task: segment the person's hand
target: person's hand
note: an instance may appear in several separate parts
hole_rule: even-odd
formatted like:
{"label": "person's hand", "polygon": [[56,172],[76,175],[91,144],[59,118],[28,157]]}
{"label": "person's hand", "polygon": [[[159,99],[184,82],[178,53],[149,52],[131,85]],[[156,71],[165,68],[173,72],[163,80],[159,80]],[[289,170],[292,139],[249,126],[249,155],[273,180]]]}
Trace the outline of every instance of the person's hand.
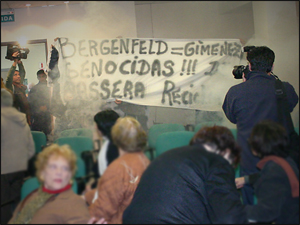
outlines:
{"label": "person's hand", "polygon": [[107,224],[107,220],[106,222],[104,218],[102,218],[97,221],[98,220],[94,217],[93,217],[86,223],[89,224]]}
{"label": "person's hand", "polygon": [[238,189],[243,187],[245,183],[245,178],[243,177],[238,177],[240,178],[235,178],[236,189],[237,188]]}
{"label": "person's hand", "polygon": [[40,109],[40,111],[45,112],[47,111],[47,107],[46,106],[42,106],[38,109]]}
{"label": "person's hand", "polygon": [[17,51],[13,53],[12,56],[14,59],[14,60],[12,61],[17,62],[20,60],[17,58],[15,58],[19,56],[19,52]]}
{"label": "person's hand", "polygon": [[60,38],[58,37],[53,40],[56,41]]}
{"label": "person's hand", "polygon": [[122,102],[122,100],[115,99],[115,103],[117,104],[121,104]]}
{"label": "person's hand", "polygon": [[243,72],[242,78],[243,82],[246,82],[245,74]]}

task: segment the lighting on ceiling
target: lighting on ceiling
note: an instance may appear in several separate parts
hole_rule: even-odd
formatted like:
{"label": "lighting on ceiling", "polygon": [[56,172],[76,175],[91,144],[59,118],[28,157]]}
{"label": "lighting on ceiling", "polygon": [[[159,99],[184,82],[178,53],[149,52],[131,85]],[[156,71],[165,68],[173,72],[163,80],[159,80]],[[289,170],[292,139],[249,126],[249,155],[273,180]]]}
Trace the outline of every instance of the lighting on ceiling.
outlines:
{"label": "lighting on ceiling", "polygon": [[53,5],[49,5],[49,7],[55,6]]}
{"label": "lighting on ceiling", "polygon": [[66,2],[66,4],[70,2],[68,1],[64,1],[65,4]]}
{"label": "lighting on ceiling", "polygon": [[43,5],[42,7],[47,7],[47,5]]}
{"label": "lighting on ceiling", "polygon": [[30,4],[26,4],[27,5],[24,5],[28,7],[32,5]]}

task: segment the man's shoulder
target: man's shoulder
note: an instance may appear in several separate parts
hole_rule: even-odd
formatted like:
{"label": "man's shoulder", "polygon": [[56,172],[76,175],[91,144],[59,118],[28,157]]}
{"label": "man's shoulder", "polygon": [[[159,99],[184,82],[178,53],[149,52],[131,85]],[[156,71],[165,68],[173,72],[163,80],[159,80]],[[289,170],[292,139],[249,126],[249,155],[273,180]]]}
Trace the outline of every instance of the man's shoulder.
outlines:
{"label": "man's shoulder", "polygon": [[246,87],[246,82],[242,82],[242,83],[237,84],[230,87],[228,91],[229,95],[231,93],[241,92],[240,91],[245,89]]}

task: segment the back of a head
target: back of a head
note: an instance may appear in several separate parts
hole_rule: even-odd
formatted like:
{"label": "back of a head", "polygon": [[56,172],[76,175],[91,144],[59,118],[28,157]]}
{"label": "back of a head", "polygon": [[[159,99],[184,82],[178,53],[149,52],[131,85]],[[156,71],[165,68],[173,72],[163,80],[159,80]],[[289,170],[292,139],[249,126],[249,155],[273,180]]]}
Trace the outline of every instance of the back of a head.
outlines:
{"label": "back of a head", "polygon": [[272,71],[272,67],[275,59],[275,55],[273,51],[269,48],[265,46],[260,46],[254,48],[247,53],[247,60],[250,62],[252,71],[268,72]]}
{"label": "back of a head", "polygon": [[239,163],[240,155],[240,149],[237,144],[232,133],[227,127],[214,125],[216,126],[206,126],[201,128],[194,136],[190,141],[190,145],[200,144],[204,145],[205,144],[219,152],[219,155],[223,155],[225,153],[226,149],[230,149],[231,151],[230,157],[232,161],[234,166],[235,166]]}
{"label": "back of a head", "polygon": [[119,118],[114,126],[113,125],[112,132],[112,139],[115,145],[127,152],[137,152],[142,151],[145,149],[147,142],[147,136],[141,125],[137,120],[132,117],[127,116],[123,118]]}
{"label": "back of a head", "polygon": [[37,76],[41,74],[46,74],[44,70],[42,69],[41,69],[37,71]]}
{"label": "back of a head", "polygon": [[281,125],[275,122],[266,120],[255,125],[252,131],[249,139],[249,143],[253,152],[257,153],[258,157],[263,158],[264,156],[273,155],[285,158],[289,155],[288,148],[287,149],[288,141],[288,137],[285,128]]}
{"label": "back of a head", "polygon": [[106,109],[108,110],[101,111],[97,113],[94,117],[94,120],[97,125],[97,127],[101,132],[104,135],[110,139],[111,137],[111,129],[119,117],[118,113],[110,109]]}
{"label": "back of a head", "polygon": [[1,88],[1,107],[12,107],[13,103],[13,98],[12,94],[5,89],[3,88]]}

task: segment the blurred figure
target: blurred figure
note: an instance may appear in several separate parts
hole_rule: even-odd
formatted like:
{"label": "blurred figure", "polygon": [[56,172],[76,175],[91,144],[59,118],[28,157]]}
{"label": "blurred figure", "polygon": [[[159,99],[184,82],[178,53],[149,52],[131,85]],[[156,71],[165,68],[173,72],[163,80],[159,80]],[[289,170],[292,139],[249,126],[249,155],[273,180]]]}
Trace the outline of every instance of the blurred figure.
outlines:
{"label": "blurred figure", "polygon": [[67,145],[59,146],[56,144],[52,144],[39,153],[36,163],[37,177],[41,183],[40,187],[32,192],[19,204],[14,213],[12,218],[8,223],[15,224],[29,223],[36,224],[81,224],[86,223],[91,219],[86,205],[82,198],[73,192],[71,179],[74,175],[76,171],[76,155]]}
{"label": "blurred figure", "polygon": [[38,85],[33,86],[28,95],[28,101],[30,105],[31,111],[31,115],[32,123],[31,130],[35,131],[39,131],[44,132],[46,136],[50,134],[51,132],[51,122],[52,120],[50,112],[50,89],[47,85],[47,76],[44,70],[40,69],[42,70],[37,71],[37,77],[39,81]]}
{"label": "blurred figure", "polygon": [[[25,70],[22,62],[20,58],[18,58],[19,54],[18,52],[15,52],[11,55],[14,57],[14,61],[12,65],[12,66],[8,72],[8,75],[6,81],[6,87],[13,92],[14,96],[13,106],[21,112],[25,113],[26,115],[27,121],[30,126],[31,124],[30,111],[30,107],[25,92],[27,88],[27,86],[23,84],[25,77]],[[16,65],[18,65],[19,69],[20,70],[16,70]]]}
{"label": "blurred figure", "polygon": [[2,88],[7,90],[7,91],[13,95],[13,92],[7,88],[6,87],[4,83],[2,76],[1,79],[1,90]]}
{"label": "blurred figure", "polygon": [[89,191],[83,196],[89,204],[89,210],[91,215],[97,218],[103,217],[108,223],[118,224],[122,223],[123,212],[130,203],[134,194],[136,188],[145,169],[146,169],[150,162],[143,152],[146,146],[147,140],[146,134],[137,120],[131,117],[125,117],[123,118],[119,118],[112,129],[112,140],[118,148],[120,156],[109,165],[98,181],[96,190]]}
{"label": "blurred figure", "polygon": [[27,85],[28,90],[27,88],[28,92],[27,95],[26,95],[28,99],[28,94],[30,91],[35,85],[35,83],[31,83]]}
{"label": "blurred figure", "polygon": [[124,212],[123,219],[123,224],[221,224],[234,223],[238,224],[246,222],[246,216],[241,202],[239,193],[236,189],[234,181],[235,173],[231,164],[236,165],[239,160],[240,149],[236,145],[234,138],[231,132],[228,128],[220,126],[215,126],[211,127],[204,127],[197,132],[190,142],[190,146],[186,146],[169,150],[153,160],[144,173],[134,195],[131,203]]}
{"label": "blurred figure", "polygon": [[102,142],[100,151],[98,155],[98,166],[99,176],[102,176],[108,165],[114,160],[119,157],[119,152],[117,146],[113,143],[111,135],[111,130],[113,126],[119,117],[119,116],[115,111],[111,110],[108,109],[100,112],[95,115],[94,118],[97,128],[97,132],[100,138],[101,137],[102,138]]}
{"label": "blurred figure", "polygon": [[1,206],[1,224],[7,223],[12,215],[13,208],[20,199],[21,188],[24,176],[28,165],[28,160],[35,154],[35,147],[29,125],[27,123],[25,114],[20,112],[13,107],[13,95],[3,88],[1,88],[1,205],[6,202],[13,200],[13,203],[7,204],[5,206]]}
{"label": "blurred figure", "polygon": [[[262,121],[253,128],[249,141],[251,148],[253,154],[261,159],[256,166],[261,170],[259,176],[253,175],[256,180],[252,178],[254,188],[257,199],[257,205],[247,205],[246,207],[248,222],[263,223],[290,224],[299,224],[299,171],[295,162],[289,155],[289,149],[287,149],[288,137],[285,128],[279,124],[271,121]],[[241,178],[238,180],[243,180],[242,184],[238,184],[242,187],[245,183],[245,179]]]}

